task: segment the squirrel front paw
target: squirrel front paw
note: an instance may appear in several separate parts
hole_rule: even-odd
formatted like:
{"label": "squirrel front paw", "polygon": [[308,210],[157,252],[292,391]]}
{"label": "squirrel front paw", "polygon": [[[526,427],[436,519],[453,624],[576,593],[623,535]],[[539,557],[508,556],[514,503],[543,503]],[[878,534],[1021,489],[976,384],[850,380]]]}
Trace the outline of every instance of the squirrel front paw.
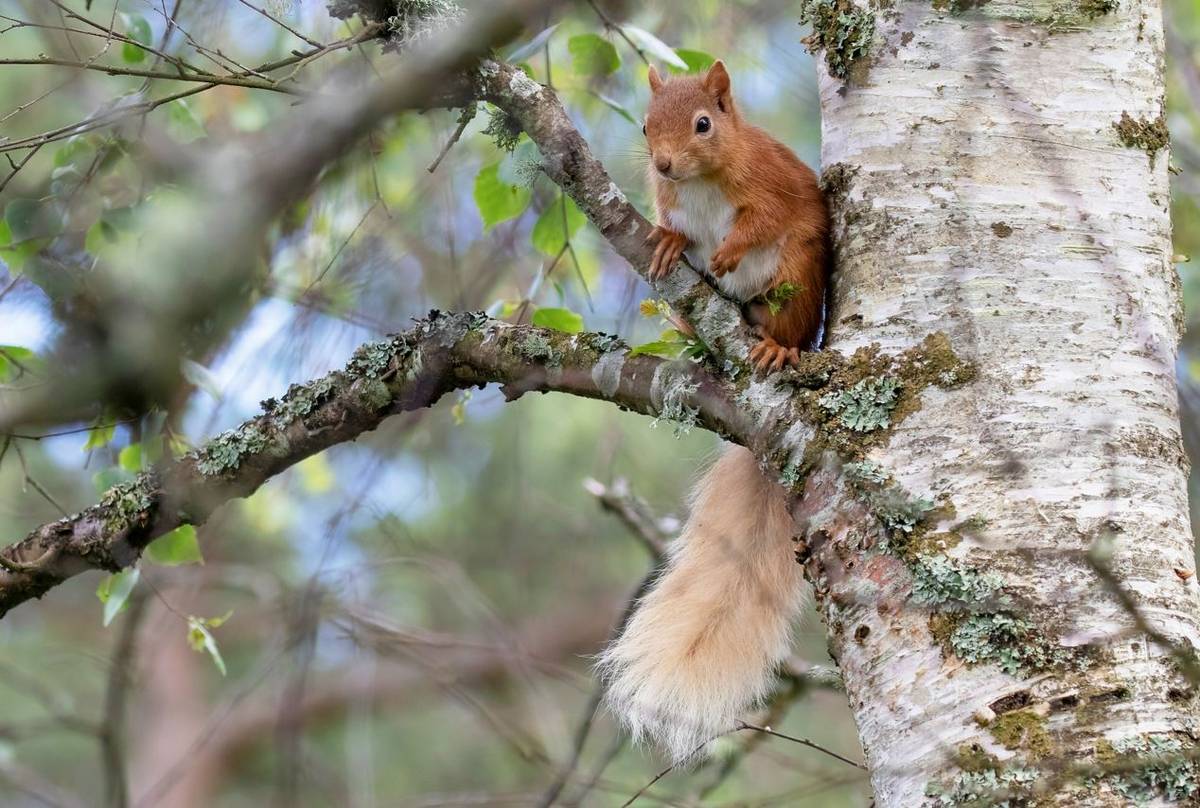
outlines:
{"label": "squirrel front paw", "polygon": [[785,347],[769,336],[763,336],[760,341],[750,350],[749,357],[757,372],[779,371],[786,365],[794,367],[798,365],[800,360],[798,349]]}
{"label": "squirrel front paw", "polygon": [[710,258],[709,269],[713,276],[719,278],[730,272],[736,270],[746,251],[732,246],[726,241],[720,245]]}
{"label": "squirrel front paw", "polygon": [[682,255],[688,244],[688,238],[682,233],[665,228],[661,226],[656,226],[648,237],[646,241],[657,241],[655,251],[648,272],[649,279],[653,281],[659,280],[666,275]]}

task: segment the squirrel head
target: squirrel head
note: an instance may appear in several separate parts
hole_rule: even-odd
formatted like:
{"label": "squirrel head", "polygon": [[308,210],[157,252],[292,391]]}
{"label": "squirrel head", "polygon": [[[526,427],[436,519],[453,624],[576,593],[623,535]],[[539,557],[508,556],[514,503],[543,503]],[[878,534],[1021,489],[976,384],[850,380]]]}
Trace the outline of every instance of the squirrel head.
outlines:
{"label": "squirrel head", "polygon": [[676,181],[717,174],[729,163],[727,153],[734,141],[735,133],[740,124],[731,93],[729,75],[723,62],[718,60],[701,76],[687,76],[664,79],[652,65],[649,70],[651,96],[643,129],[649,149],[653,172],[659,178]]}

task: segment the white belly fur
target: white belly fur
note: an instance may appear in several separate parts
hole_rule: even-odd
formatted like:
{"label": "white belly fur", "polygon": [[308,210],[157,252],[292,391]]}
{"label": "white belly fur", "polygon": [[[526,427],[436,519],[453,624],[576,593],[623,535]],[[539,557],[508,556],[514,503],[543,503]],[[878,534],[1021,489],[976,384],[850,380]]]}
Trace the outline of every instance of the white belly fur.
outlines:
{"label": "white belly fur", "polygon": [[[716,183],[700,179],[675,183],[677,206],[667,212],[668,226],[688,236],[691,244],[686,254],[692,266],[712,277],[708,269],[709,259],[731,229],[734,210]],[[777,244],[749,250],[735,270],[714,281],[725,294],[739,300],[746,301],[766,291],[775,275],[781,246]]]}

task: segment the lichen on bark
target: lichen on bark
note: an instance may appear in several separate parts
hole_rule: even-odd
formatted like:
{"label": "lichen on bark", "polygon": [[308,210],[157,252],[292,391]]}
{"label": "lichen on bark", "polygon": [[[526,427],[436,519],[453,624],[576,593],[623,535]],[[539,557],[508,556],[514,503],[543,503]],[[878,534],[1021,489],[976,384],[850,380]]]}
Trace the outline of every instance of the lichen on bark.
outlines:
{"label": "lichen on bark", "polygon": [[813,32],[803,40],[811,52],[823,51],[825,61],[829,74],[841,79],[849,78],[856,66],[863,64],[870,50],[875,31],[875,19],[873,10],[856,5],[850,0],[802,0],[800,7],[800,22],[810,24]]}

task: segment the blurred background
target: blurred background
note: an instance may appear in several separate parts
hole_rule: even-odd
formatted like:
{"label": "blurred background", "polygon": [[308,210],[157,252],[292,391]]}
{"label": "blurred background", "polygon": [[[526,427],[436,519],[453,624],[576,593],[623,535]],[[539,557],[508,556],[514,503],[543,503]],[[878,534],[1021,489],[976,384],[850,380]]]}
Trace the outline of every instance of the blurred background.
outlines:
{"label": "blurred background", "polygon": [[[646,540],[601,501],[648,510],[670,536],[692,479],[718,446],[709,434],[679,434],[609,405],[563,396],[529,395],[510,405],[491,387],[389,420],[378,432],[310,459],[222,509],[193,535],[174,535],[129,575],[81,575],[0,621],[0,800],[4,805],[315,806],[620,805],[665,767],[653,753],[630,748],[602,710],[591,720],[596,690],[589,666],[653,561]],[[345,363],[357,345],[400,329],[432,308],[475,309],[526,321],[539,309],[569,309],[590,329],[619,334],[635,345],[655,339],[664,324],[638,311],[649,292],[531,166],[537,153],[525,140],[509,152],[488,134],[491,112],[482,106],[453,142],[463,120],[457,110],[408,114],[388,121],[323,173],[262,239],[231,330],[188,355],[184,386],[167,410],[141,415],[110,407],[79,422],[0,436],[0,541],[15,541],[36,526],[94,503],[102,490],[259,412],[258,402]],[[322,0],[0,0],[0,265],[0,382],[8,391],[35,388],[75,306],[61,294],[62,266],[92,268],[151,255],[154,228],[190,233],[189,187],[169,163],[269,129],[297,103],[295,95],[252,87],[218,86],[175,98],[196,85],[137,75],[168,70],[172,56],[214,72],[258,75],[262,65],[291,60],[270,75],[306,87],[388,66],[378,43],[321,50],[362,30],[362,21],[331,19]],[[647,98],[646,59],[683,72],[725,58],[742,111],[817,166],[820,129],[814,70],[794,0],[696,0],[686,3],[565,3],[499,51],[556,89],[575,121],[629,198],[648,214],[640,117]],[[715,760],[688,772],[673,772],[638,799],[646,804],[867,806],[871,796],[864,772],[786,739],[744,733],[720,740]],[[1198,252],[1200,19],[1192,2],[1168,7],[1174,227],[1189,321],[1200,286],[1191,257]],[[800,677],[786,680],[762,722],[856,759],[862,757],[844,695]],[[1179,372],[1188,450],[1200,449],[1200,362],[1194,329],[1185,338]],[[830,665],[815,612],[799,626],[793,672]],[[172,272],[170,261],[137,264],[148,287]],[[136,75],[110,75],[78,65],[105,64]],[[48,58],[75,66],[4,63]]]}

